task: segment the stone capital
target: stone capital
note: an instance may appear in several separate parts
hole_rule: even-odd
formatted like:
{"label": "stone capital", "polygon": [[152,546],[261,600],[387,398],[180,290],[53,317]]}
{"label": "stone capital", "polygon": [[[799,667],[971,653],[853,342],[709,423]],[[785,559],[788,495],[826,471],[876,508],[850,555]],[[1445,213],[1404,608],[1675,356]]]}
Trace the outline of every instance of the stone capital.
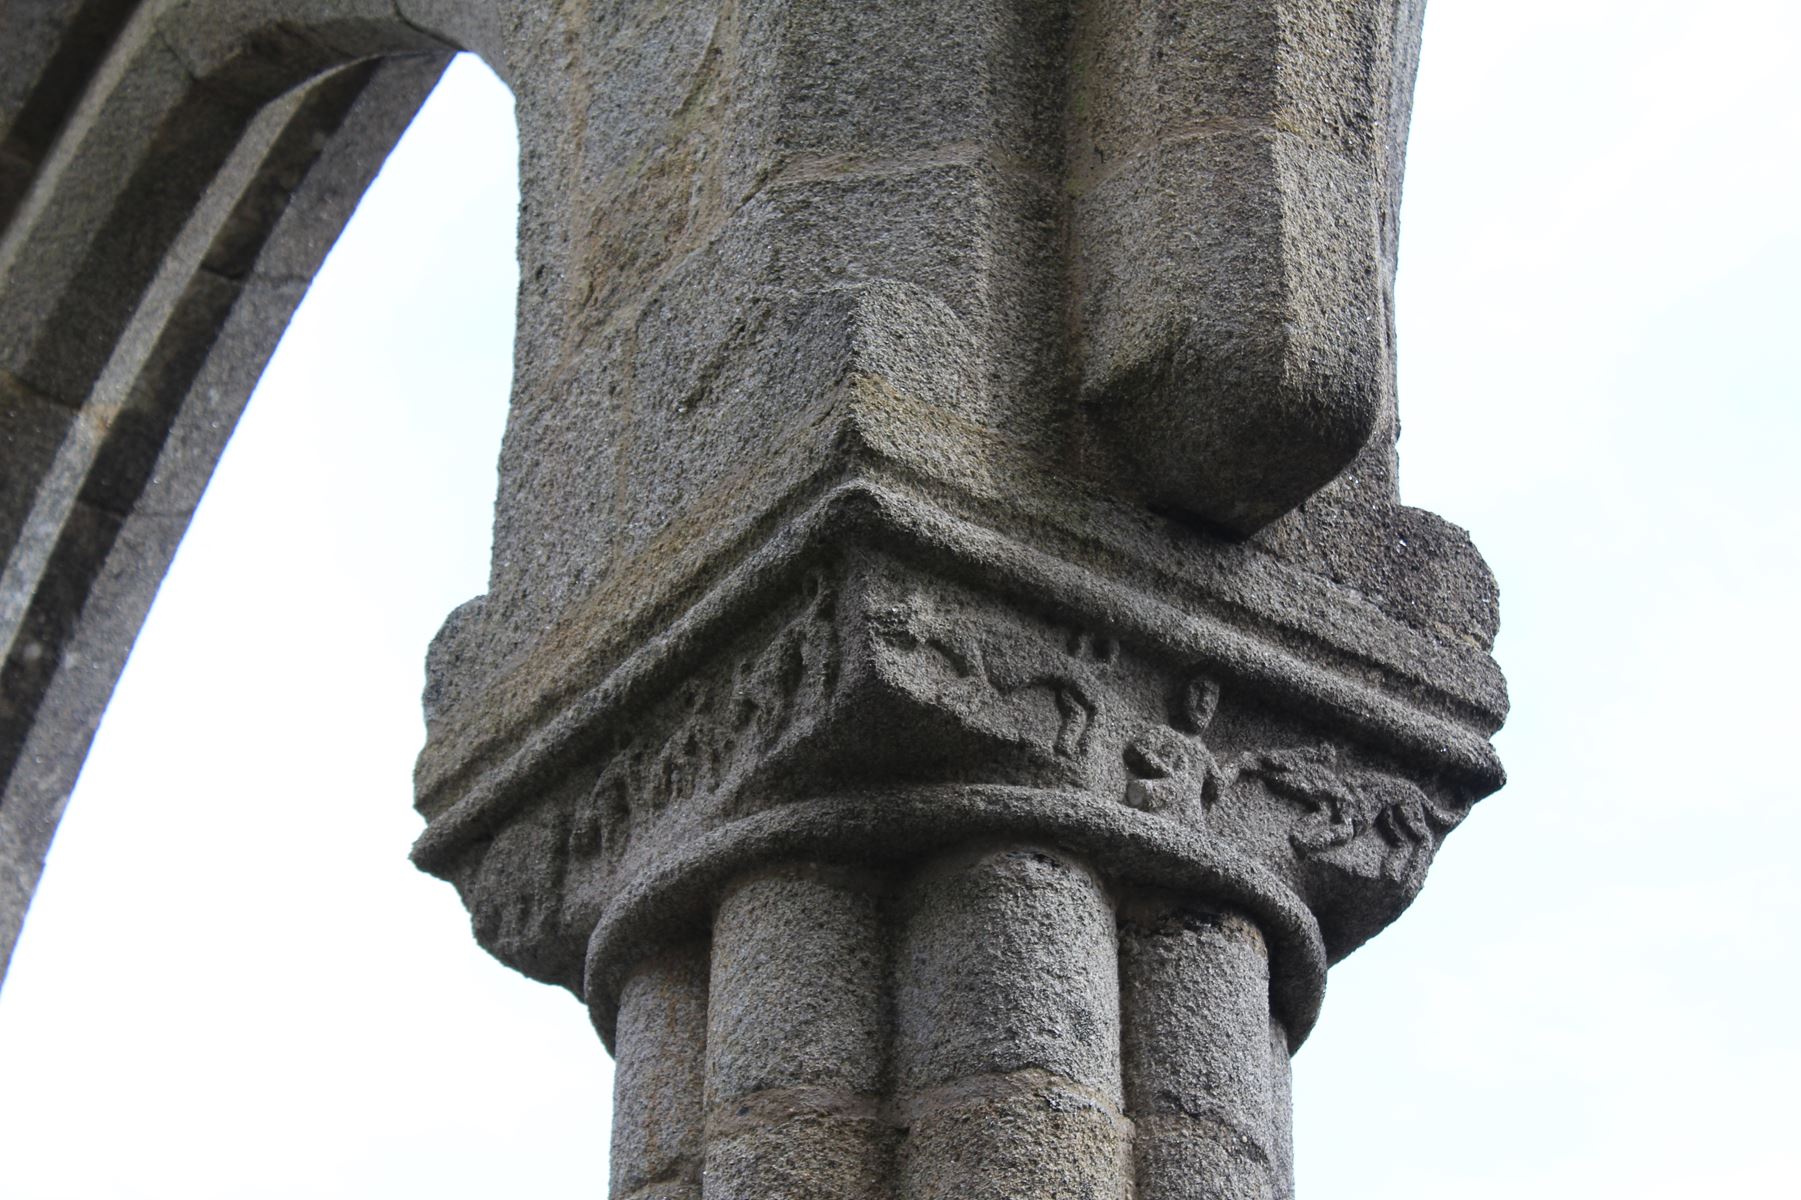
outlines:
{"label": "stone capital", "polygon": [[[421,805],[431,820],[414,857],[459,885],[487,948],[520,970],[585,994],[607,1036],[624,977],[653,946],[703,930],[722,889],[773,860],[878,868],[972,842],[1047,842],[1072,849],[1116,886],[1196,892],[1254,915],[1272,946],[1272,981],[1297,1043],[1316,1013],[1324,969],[1393,920],[1418,891],[1439,842],[1502,777],[1486,738],[1501,717],[1500,681],[1479,651],[1429,636],[1260,554],[1245,552],[1216,586],[1171,595],[1166,543],[1117,541],[1108,555],[1059,554],[1042,531],[1008,534],[869,476],[824,488],[653,638],[551,704],[527,708],[508,730],[438,714],[420,771]],[[1302,602],[1272,614],[1228,602],[1258,585],[1297,601],[1307,586],[1338,601],[1332,622],[1311,621]],[[476,711],[495,716],[491,692]]]}

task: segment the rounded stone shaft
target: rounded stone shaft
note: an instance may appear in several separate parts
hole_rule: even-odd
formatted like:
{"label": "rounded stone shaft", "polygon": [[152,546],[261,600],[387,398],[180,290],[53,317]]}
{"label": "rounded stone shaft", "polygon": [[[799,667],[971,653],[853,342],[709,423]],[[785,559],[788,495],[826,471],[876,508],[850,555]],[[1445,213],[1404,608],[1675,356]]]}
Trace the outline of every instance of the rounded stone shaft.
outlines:
{"label": "rounded stone shaft", "polygon": [[887,1200],[895,1136],[880,1103],[886,1085],[886,934],[878,896],[843,873],[797,865],[750,877],[727,892],[714,923],[706,1082],[709,1117],[702,1194],[708,1200]]}
{"label": "rounded stone shaft", "polygon": [[897,963],[897,1067],[900,1100],[909,1131],[900,1156],[903,1200],[1013,1200],[1094,1200],[1129,1196],[1130,1172],[1125,1122],[1121,1114],[1117,950],[1112,904],[1089,870],[1058,852],[1025,846],[957,855],[931,865],[908,886]]}
{"label": "rounded stone shaft", "polygon": [[1127,906],[1120,922],[1122,1034],[1126,1106],[1136,1126],[1135,1150],[1138,1200],[1269,1200],[1292,1193],[1287,1104],[1287,1039],[1270,1014],[1268,952],[1258,928],[1239,915],[1161,899]]}
{"label": "rounded stone shaft", "polygon": [[703,1083],[708,1001],[708,956],[705,946],[696,944],[663,954],[638,966],[622,989],[617,1022],[614,1111],[609,1195],[617,1200],[699,1200],[703,1120]]}
{"label": "rounded stone shaft", "polygon": [[1273,1193],[1277,1200],[1292,1200],[1295,1192],[1293,1162],[1291,1052],[1287,1031],[1279,1019],[1272,1015],[1270,1022],[1270,1054],[1272,1157]]}

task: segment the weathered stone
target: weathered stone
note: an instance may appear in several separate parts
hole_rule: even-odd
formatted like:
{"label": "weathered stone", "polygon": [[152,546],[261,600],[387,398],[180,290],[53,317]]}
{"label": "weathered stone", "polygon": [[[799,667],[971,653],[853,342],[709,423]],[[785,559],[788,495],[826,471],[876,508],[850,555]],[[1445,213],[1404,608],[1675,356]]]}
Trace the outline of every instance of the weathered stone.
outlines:
{"label": "weathered stone", "polygon": [[1260,1197],[1292,1194],[1287,1061],[1317,1018],[1326,971],[1411,903],[1442,840],[1502,777],[1488,740],[1505,714],[1492,579],[1460,531],[1396,501],[1391,307],[1399,181],[1421,6],[1411,0],[1083,0],[1049,4],[689,0],[610,6],[444,0],[145,0],[111,27],[109,53],[57,57],[37,24],[4,56],[5,187],[24,179],[0,256],[0,393],[9,405],[5,683],[8,789],[0,806],[15,922],[117,665],[253,373],[353,199],[451,44],[478,47],[515,88],[521,141],[520,318],[489,591],[452,613],[430,652],[415,861],[457,885],[481,945],[520,971],[579,993],[619,1064],[611,1188],[616,1197]]}
{"label": "weathered stone", "polygon": [[[37,139],[0,241],[0,545],[1,720],[12,730],[0,779],[0,968],[7,960],[56,825],[112,686],[227,435],[306,285],[382,160],[442,70],[442,55],[353,65],[263,104],[224,102],[184,70],[158,32],[161,4],[91,4],[59,28],[69,40],[47,48],[28,40],[46,6],[13,5],[0,12],[5,94],[25,96],[5,133],[11,148],[24,121]],[[94,538],[83,502],[124,520],[110,538]],[[256,40],[255,25],[226,21],[238,38]]]}
{"label": "weathered stone", "polygon": [[700,1166],[704,1145],[704,1086],[708,1002],[706,949],[692,946],[673,949],[638,967],[620,996],[615,1108],[610,1170],[610,1196],[700,1197]]}
{"label": "weathered stone", "polygon": [[1237,916],[1147,897],[1121,908],[1122,1021],[1127,1102],[1136,1124],[1137,1183],[1142,1198],[1280,1195],[1291,1172],[1284,1117],[1276,1112],[1287,1070],[1287,1053],[1272,1056],[1267,954],[1256,925]]}
{"label": "weathered stone", "polygon": [[886,924],[879,877],[859,879],[808,867],[785,867],[744,879],[723,897],[714,922],[708,1015],[706,1102],[709,1111],[702,1195],[748,1200],[774,1194],[851,1200],[885,1195],[897,1137],[882,1105],[887,1089],[886,1037],[890,1022]]}

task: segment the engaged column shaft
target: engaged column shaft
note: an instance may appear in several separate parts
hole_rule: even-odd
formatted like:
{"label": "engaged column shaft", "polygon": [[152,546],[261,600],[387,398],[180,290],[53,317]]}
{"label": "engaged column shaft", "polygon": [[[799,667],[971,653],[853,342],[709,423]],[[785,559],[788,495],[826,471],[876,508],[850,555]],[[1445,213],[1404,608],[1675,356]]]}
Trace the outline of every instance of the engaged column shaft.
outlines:
{"label": "engaged column shaft", "polygon": [[705,945],[689,945],[642,964],[626,982],[621,996],[616,1035],[616,1070],[609,1195],[616,1200],[699,1200],[703,1113],[703,1073],[708,1005],[708,965]]}
{"label": "engaged column shaft", "polygon": [[953,856],[922,870],[906,891],[897,965],[897,1068],[900,1100],[909,1131],[901,1155],[901,1195],[906,1200],[1124,1197],[1129,1194],[1126,1125],[1121,1113],[1117,955],[1112,905],[1088,869],[1058,852],[1030,847],[1008,847]]}
{"label": "engaged column shaft", "polygon": [[845,873],[794,865],[742,880],[720,903],[714,926],[710,1010],[707,1018],[706,1091],[709,1114],[702,1195],[709,1200],[887,1200],[894,1136],[882,1110],[886,1081],[886,940],[878,896]]}
{"label": "engaged column shaft", "polygon": [[1128,905],[1120,923],[1124,1088],[1127,1108],[1136,1126],[1135,1165],[1139,1200],[1266,1200],[1293,1195],[1289,1138],[1287,1038],[1270,1013],[1268,952],[1258,928],[1241,916],[1171,899],[1151,899]]}

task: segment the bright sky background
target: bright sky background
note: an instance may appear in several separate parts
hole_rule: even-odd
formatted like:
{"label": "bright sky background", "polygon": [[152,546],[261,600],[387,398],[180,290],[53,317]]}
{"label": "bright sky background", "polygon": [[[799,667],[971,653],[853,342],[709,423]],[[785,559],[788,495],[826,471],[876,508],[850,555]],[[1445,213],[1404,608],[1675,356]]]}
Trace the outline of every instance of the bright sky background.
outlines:
{"label": "bright sky background", "polygon": [[[1800,715],[1801,503],[1797,503],[1801,252],[1801,8],[1783,0],[1706,5],[1655,0],[1432,0],[1410,153],[1399,304],[1405,498],[1468,526],[1503,585],[1502,657],[1516,709],[1499,742],[1513,779],[1453,837],[1411,913],[1334,973],[1322,1023],[1296,1061],[1298,1181],[1305,1200],[1569,1200],[1798,1194],[1801,787],[1792,764]],[[494,469],[510,371],[514,157],[508,95],[478,63],[456,65],[385,170],[315,284],[240,426],[133,655],[71,805],[0,1001],[0,1162],[12,1198],[603,1195],[611,1068],[575,999],[512,974],[476,949],[453,890],[407,866],[423,647],[448,609],[484,589]]]}

